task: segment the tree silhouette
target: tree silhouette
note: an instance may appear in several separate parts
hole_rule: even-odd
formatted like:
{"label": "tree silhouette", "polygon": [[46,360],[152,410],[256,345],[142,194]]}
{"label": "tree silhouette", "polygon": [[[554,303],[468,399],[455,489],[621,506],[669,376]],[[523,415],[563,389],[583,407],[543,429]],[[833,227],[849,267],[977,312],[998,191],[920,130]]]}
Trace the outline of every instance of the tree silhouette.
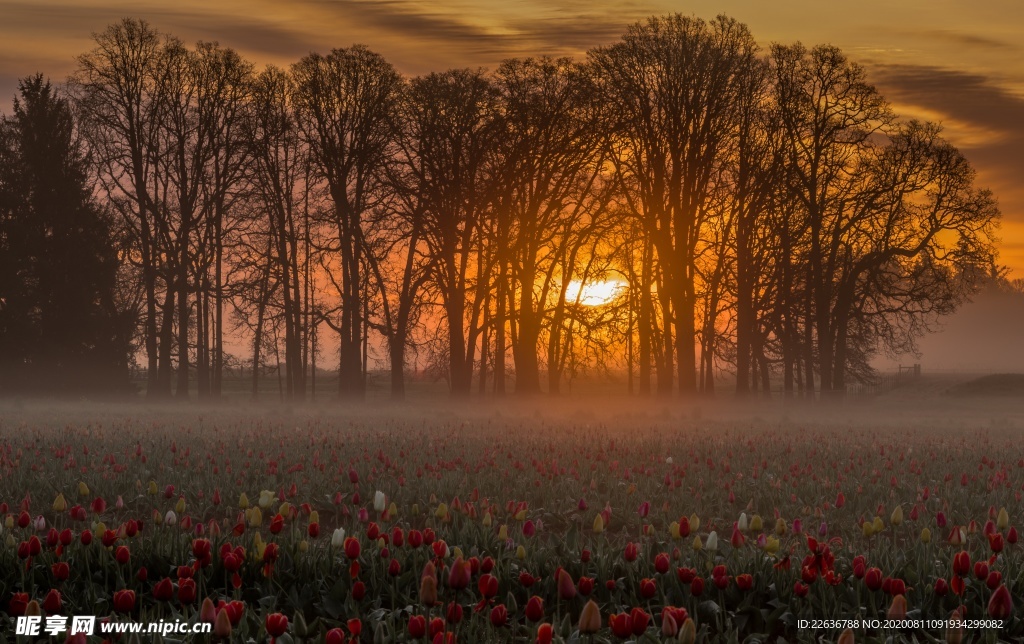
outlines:
{"label": "tree silhouette", "polygon": [[66,99],[59,96],[41,74],[21,80],[12,115],[0,121],[0,384],[6,391],[21,390],[43,392],[123,391],[127,389],[131,333],[134,322],[130,312],[118,311],[116,297],[119,262],[110,219],[92,196],[86,153],[78,138],[72,112]]}

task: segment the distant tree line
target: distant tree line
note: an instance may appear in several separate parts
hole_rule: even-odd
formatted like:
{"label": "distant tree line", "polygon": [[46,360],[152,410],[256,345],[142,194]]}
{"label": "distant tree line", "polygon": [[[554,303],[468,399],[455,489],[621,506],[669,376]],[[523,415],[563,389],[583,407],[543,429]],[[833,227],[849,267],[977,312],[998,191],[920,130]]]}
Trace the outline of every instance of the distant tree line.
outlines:
{"label": "distant tree line", "polygon": [[[99,34],[59,96],[39,77],[24,81],[13,117],[4,117],[0,164],[0,339],[5,376],[36,366],[66,366],[69,379],[90,350],[109,357],[108,367],[124,369],[131,355],[142,355],[148,397],[217,396],[222,392],[227,336],[248,341],[255,393],[262,364],[281,364],[288,399],[306,398],[324,346],[336,347],[340,396],[362,397],[373,356],[386,356],[392,394],[402,397],[410,363],[447,380],[452,394],[560,392],[581,373],[623,373],[631,393],[714,392],[717,374],[733,372],[737,393],[768,392],[774,381],[790,396],[841,395],[850,379],[868,379],[872,354],[908,350],[939,316],[953,311],[995,265],[996,200],[975,184],[975,171],[933,124],[899,118],[857,65],[832,46],[776,45],[762,52],[745,25],[724,16],[708,21],[676,14],[634,24],[619,42],[591,50],[584,60],[533,58],[507,60],[492,72],[462,68],[406,79],[383,57],[360,45],[306,56],[289,68],[257,69],[231,49],[210,42],[190,46],[140,20],[125,19]],[[597,303],[587,294],[594,284],[604,288]]]}

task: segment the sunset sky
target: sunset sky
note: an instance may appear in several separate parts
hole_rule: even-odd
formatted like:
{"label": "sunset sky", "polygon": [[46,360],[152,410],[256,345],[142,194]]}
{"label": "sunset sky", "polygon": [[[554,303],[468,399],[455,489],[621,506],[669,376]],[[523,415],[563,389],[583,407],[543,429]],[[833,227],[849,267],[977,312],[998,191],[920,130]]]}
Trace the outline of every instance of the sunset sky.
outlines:
{"label": "sunset sky", "polygon": [[40,71],[59,81],[74,67],[74,56],[91,48],[91,34],[124,16],[141,17],[187,41],[214,40],[235,48],[258,64],[287,65],[308,52],[363,43],[383,54],[408,75],[455,67],[492,67],[504,57],[542,54],[579,55],[591,46],[614,42],[628,24],[650,15],[677,11],[707,17],[723,12],[748,24],[757,39],[766,47],[773,42],[833,43],[869,68],[870,77],[902,114],[943,122],[948,137],[964,151],[980,171],[980,183],[993,189],[1003,210],[1002,261],[1024,278],[1024,104],[1024,4],[1017,0],[860,0],[853,3],[815,0],[692,0],[686,3],[654,0],[508,0],[501,2],[474,2],[467,0],[318,0],[122,1],[88,2],[37,0],[18,2],[0,0],[0,106],[7,111],[19,77]]}

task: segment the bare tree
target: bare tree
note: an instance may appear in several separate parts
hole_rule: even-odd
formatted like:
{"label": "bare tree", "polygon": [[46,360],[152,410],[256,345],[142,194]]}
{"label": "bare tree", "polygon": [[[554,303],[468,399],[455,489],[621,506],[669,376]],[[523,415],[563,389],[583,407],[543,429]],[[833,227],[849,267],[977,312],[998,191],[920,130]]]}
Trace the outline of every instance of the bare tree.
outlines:
{"label": "bare tree", "polygon": [[363,299],[366,288],[364,273],[364,227],[380,193],[384,167],[395,136],[394,117],[402,85],[402,78],[384,58],[357,44],[349,49],[335,49],[329,55],[310,54],[294,65],[292,71],[295,84],[294,102],[297,122],[308,146],[315,170],[326,183],[333,206],[328,220],[334,231],[325,251],[335,254],[340,275],[332,280],[337,286],[341,302],[340,322],[327,321],[340,335],[339,394],[346,396],[362,396],[365,391],[362,354],[365,338]]}

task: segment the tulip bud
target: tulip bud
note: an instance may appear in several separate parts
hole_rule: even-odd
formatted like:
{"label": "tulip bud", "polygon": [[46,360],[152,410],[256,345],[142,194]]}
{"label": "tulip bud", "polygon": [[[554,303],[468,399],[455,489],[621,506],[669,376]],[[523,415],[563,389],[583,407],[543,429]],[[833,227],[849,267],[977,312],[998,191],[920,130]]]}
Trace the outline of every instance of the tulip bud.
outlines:
{"label": "tulip bud", "polygon": [[65,511],[67,507],[67,503],[65,498],[63,494],[59,493],[53,503],[52,508],[54,512],[61,513]]}
{"label": "tulip bud", "polygon": [[86,497],[90,495],[90,490],[88,486],[85,482],[79,482],[78,487],[79,495],[82,497]]}
{"label": "tulip bud", "polygon": [[900,594],[895,596],[887,612],[887,619],[892,620],[901,620],[906,618],[907,612],[907,601],[904,595]]}
{"label": "tulip bud", "polygon": [[381,513],[386,509],[387,505],[385,494],[379,490],[375,492],[373,505],[376,512]]}
{"label": "tulip bud", "polygon": [[215,636],[222,639],[229,640],[232,633],[232,625],[227,610],[223,609],[216,615],[213,632]]}
{"label": "tulip bud", "polygon": [[593,634],[599,632],[602,626],[602,620],[600,610],[595,601],[591,598],[587,603],[581,613],[578,626],[580,634]]}
{"label": "tulip bud", "polygon": [[763,521],[760,515],[754,515],[750,522],[749,528],[751,532],[761,532],[763,529]]}
{"label": "tulip bud", "polygon": [[895,526],[898,526],[902,524],[904,517],[903,513],[902,506],[897,505],[893,511],[890,517],[890,523]]}
{"label": "tulip bud", "polygon": [[696,628],[693,619],[688,617],[679,629],[678,639],[677,641],[681,644],[694,644],[696,640]]}
{"label": "tulip bud", "polygon": [[928,527],[924,527],[921,532],[920,539],[922,543],[926,544],[930,543],[931,539],[931,533]]}
{"label": "tulip bud", "polygon": [[699,530],[700,524],[700,520],[698,516],[694,512],[689,518],[689,526],[691,531],[695,531]]}
{"label": "tulip bud", "polygon": [[718,537],[716,531],[711,531],[707,537],[706,548],[710,551],[715,552],[718,548]]}
{"label": "tulip bud", "polygon": [[1002,507],[999,511],[996,523],[996,527],[1001,531],[1005,530],[1009,525],[1009,518],[1008,513],[1005,507]]}
{"label": "tulip bud", "polygon": [[602,533],[605,527],[604,522],[603,516],[599,513],[595,517],[593,524],[593,533]]}

